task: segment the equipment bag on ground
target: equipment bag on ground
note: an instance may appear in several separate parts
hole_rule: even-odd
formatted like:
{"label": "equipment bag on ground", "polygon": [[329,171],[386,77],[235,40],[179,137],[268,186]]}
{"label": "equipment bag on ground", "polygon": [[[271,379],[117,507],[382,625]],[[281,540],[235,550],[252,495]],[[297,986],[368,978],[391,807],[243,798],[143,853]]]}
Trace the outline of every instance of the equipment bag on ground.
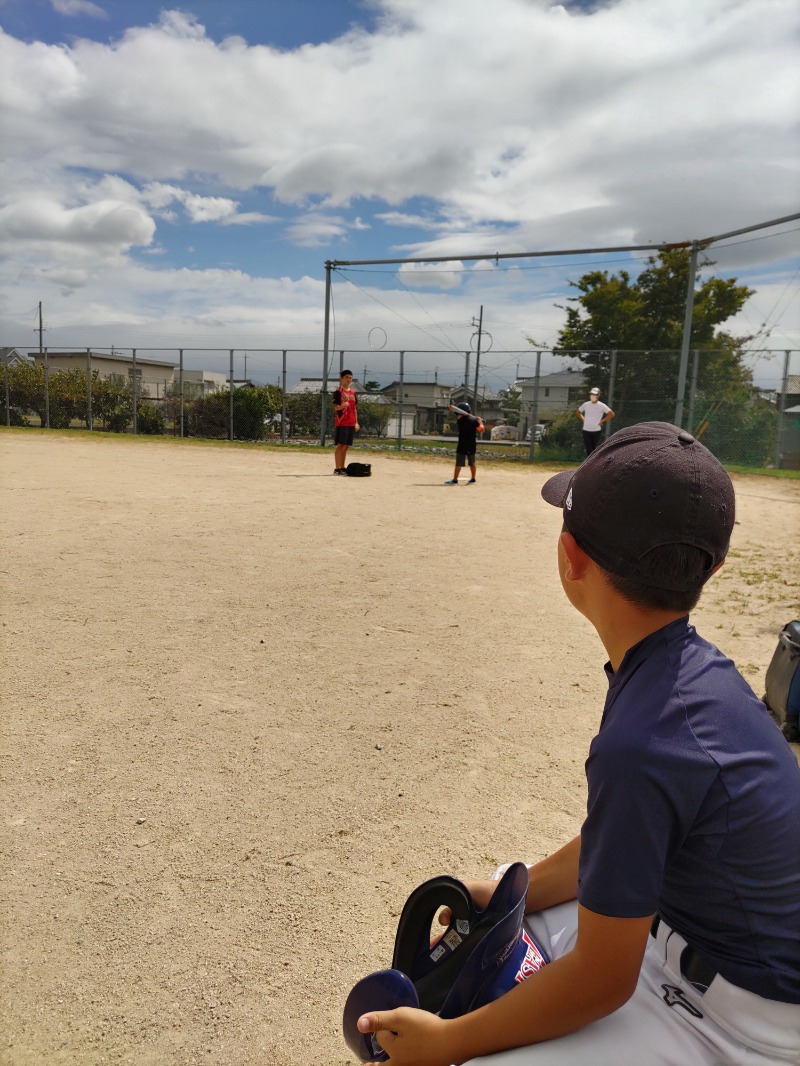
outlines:
{"label": "equipment bag on ground", "polygon": [[361,477],[366,477],[371,476],[371,464],[368,464],[356,462],[350,462],[346,468],[346,473],[348,476]]}
{"label": "equipment bag on ground", "polygon": [[766,673],[766,690],[764,701],[789,741],[800,742],[799,713],[800,715],[800,620],[794,620],[785,625],[779,638],[778,644]]}

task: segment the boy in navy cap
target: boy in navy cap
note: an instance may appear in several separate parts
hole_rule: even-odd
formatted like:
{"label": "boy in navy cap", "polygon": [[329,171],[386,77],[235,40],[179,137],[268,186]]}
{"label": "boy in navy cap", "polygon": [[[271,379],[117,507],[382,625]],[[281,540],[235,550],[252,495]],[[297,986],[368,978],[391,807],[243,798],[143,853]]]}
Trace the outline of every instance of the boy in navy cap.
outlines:
{"label": "boy in navy cap", "polygon": [[[542,496],[564,513],[558,548],[559,575],[568,600],[594,625],[607,651],[608,696],[586,764],[588,788],[587,815],[578,837],[531,868],[526,923],[554,960],[500,999],[455,1020],[408,1008],[365,1014],[358,1023],[362,1032],[374,1032],[395,1066],[448,1066],[475,1061],[485,1066],[744,1066],[800,1063],[800,767],[776,725],[729,659],[698,635],[688,618],[706,581],[724,564],[734,523],[734,489],[714,455],[688,433],[665,423],[644,423],[622,430],[592,452],[577,470],[558,473],[543,486]],[[469,885],[475,899],[489,900],[497,882],[485,881]]]}

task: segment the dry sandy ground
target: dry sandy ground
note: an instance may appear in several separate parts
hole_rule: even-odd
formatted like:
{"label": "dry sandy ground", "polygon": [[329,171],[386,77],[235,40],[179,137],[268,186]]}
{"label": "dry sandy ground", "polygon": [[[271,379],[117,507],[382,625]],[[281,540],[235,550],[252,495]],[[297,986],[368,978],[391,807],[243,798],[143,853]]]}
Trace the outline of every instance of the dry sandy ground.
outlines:
{"label": "dry sandy ground", "polygon": [[[487,875],[500,860],[539,858],[577,832],[585,802],[583,760],[604,700],[603,650],[589,625],[569,608],[558,584],[554,554],[560,515],[538,497],[543,470],[484,464],[477,487],[444,488],[449,462],[372,455],[372,479],[333,478],[331,455],[3,430],[2,695],[2,975],[0,979],[0,1062],[5,1066],[193,1066],[277,1066],[350,1063],[339,1029],[343,998],[356,979],[389,963],[397,914],[412,888],[434,874]],[[740,513],[730,561],[709,589],[695,618],[701,631],[732,655],[759,695],[780,628],[798,612],[800,482],[736,477]]]}

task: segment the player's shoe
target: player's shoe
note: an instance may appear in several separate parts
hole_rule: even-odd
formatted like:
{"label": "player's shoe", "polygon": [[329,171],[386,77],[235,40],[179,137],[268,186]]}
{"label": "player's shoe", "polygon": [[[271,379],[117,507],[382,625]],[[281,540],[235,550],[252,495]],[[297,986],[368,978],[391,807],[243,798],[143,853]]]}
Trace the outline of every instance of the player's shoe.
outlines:
{"label": "player's shoe", "polygon": [[449,479],[444,482],[445,485],[458,485],[459,481],[456,479]]}
{"label": "player's shoe", "polygon": [[476,479],[474,478],[470,478],[467,482],[468,486],[470,484],[474,484],[476,483]]}
{"label": "player's shoe", "polygon": [[344,468],[335,468],[333,472],[334,475],[346,475],[346,469]]}

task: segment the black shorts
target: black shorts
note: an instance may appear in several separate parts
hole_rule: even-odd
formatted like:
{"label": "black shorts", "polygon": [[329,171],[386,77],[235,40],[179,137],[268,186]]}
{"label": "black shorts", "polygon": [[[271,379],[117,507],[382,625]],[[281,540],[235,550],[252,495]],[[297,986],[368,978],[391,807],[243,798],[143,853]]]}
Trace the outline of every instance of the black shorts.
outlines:
{"label": "black shorts", "polygon": [[472,466],[476,465],[475,457],[476,453],[467,453],[456,451],[456,465],[462,467],[467,465]]}
{"label": "black shorts", "polygon": [[355,426],[335,426],[334,439],[335,444],[348,446],[353,444],[355,431]]}

